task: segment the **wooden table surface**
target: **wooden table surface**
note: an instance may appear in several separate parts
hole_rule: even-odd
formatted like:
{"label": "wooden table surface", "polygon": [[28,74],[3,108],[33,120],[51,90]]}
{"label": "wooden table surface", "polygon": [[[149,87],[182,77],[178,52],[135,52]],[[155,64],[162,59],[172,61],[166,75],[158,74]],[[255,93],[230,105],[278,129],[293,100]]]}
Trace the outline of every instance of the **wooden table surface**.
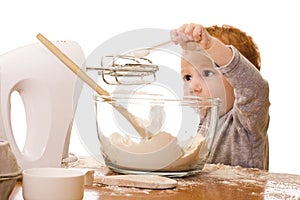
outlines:
{"label": "wooden table surface", "polygon": [[[99,199],[104,200],[141,199],[145,200],[149,199],[153,200],[166,199],[178,199],[199,200],[203,199],[224,200],[228,199],[232,200],[239,199],[255,200],[260,199],[300,199],[300,175],[287,174],[271,173],[266,172],[256,169],[247,169],[239,167],[233,167],[221,165],[207,165],[203,171],[197,175],[183,178],[176,178],[178,185],[176,188],[164,190],[156,190],[132,188],[128,187],[107,186],[96,183],[89,187],[85,187],[84,200],[95,200]],[[22,182],[18,182],[11,195],[9,200],[23,200],[22,193]]]}

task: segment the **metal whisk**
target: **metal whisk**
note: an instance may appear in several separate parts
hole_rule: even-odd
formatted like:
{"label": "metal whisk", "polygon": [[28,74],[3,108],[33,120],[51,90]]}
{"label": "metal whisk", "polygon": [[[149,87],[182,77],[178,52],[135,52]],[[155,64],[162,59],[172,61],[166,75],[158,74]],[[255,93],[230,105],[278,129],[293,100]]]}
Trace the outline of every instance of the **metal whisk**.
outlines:
{"label": "metal whisk", "polygon": [[153,64],[151,60],[145,57],[153,50],[157,49],[162,46],[165,46],[172,43],[172,41],[168,41],[159,44],[152,47],[134,51],[124,55],[113,55],[103,56],[101,60],[101,67],[87,67],[87,70],[97,70],[99,74],[105,83],[111,85],[118,85],[122,84],[125,85],[129,85],[148,84],[153,82],[156,78],[156,73],[159,69],[158,65]]}
{"label": "metal whisk", "polygon": [[[101,62],[101,67],[97,68],[93,68],[89,67],[88,70],[97,70],[99,75],[100,75],[105,83],[111,85],[117,85],[122,84],[126,85],[141,84],[147,84],[155,81],[156,75],[155,76],[156,71],[160,68],[156,65],[152,64],[152,61],[146,58],[137,58],[132,56],[126,55],[118,55],[116,56],[110,55],[102,57]],[[111,61],[107,65],[107,59]]]}

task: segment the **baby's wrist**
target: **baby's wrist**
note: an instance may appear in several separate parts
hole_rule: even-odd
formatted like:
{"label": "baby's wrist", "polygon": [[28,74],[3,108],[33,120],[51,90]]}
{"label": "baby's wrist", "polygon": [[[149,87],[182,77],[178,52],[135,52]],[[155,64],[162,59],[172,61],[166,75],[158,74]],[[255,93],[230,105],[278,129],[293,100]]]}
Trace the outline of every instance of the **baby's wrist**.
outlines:
{"label": "baby's wrist", "polygon": [[220,41],[217,39],[213,37],[212,37],[208,46],[205,50],[211,57],[215,62],[217,65],[221,66],[225,65],[232,59],[233,53],[231,49],[231,48],[226,45],[225,45]]}
{"label": "baby's wrist", "polygon": [[203,48],[205,50],[208,52],[210,52],[214,51],[214,47],[217,45],[215,44],[219,42],[218,41],[216,38],[212,37],[210,38],[209,38],[207,42]]}

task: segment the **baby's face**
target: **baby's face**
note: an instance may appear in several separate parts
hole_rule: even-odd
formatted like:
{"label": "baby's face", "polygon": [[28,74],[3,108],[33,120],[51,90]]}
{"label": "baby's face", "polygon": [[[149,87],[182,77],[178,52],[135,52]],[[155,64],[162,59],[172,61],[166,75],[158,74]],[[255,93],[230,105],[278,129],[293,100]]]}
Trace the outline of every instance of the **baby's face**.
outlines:
{"label": "baby's face", "polygon": [[184,51],[183,56],[181,60],[181,75],[184,82],[184,89],[185,95],[200,96],[215,98],[219,98],[221,100],[220,115],[222,115],[229,111],[233,107],[234,96],[233,89],[226,79],[219,71],[214,68],[214,64],[210,58],[203,52],[199,51]]}

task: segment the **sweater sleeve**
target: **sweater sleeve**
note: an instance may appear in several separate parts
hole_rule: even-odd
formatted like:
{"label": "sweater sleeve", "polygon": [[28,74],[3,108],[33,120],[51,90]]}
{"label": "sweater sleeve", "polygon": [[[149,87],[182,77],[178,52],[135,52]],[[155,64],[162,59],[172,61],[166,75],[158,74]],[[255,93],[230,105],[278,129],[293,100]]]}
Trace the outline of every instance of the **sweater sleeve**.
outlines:
{"label": "sweater sleeve", "polygon": [[[231,61],[225,66],[219,67],[220,72],[223,74],[234,89],[235,99],[234,103],[233,108],[230,112],[238,119],[240,124],[246,129],[248,133],[261,133],[266,132],[260,130],[266,130],[269,122],[269,108],[270,104],[269,99],[269,87],[267,81],[263,79],[260,73],[251,62],[250,62],[242,55],[239,52],[234,46],[230,46],[233,52],[233,57]],[[261,137],[265,137],[262,134]]]}

